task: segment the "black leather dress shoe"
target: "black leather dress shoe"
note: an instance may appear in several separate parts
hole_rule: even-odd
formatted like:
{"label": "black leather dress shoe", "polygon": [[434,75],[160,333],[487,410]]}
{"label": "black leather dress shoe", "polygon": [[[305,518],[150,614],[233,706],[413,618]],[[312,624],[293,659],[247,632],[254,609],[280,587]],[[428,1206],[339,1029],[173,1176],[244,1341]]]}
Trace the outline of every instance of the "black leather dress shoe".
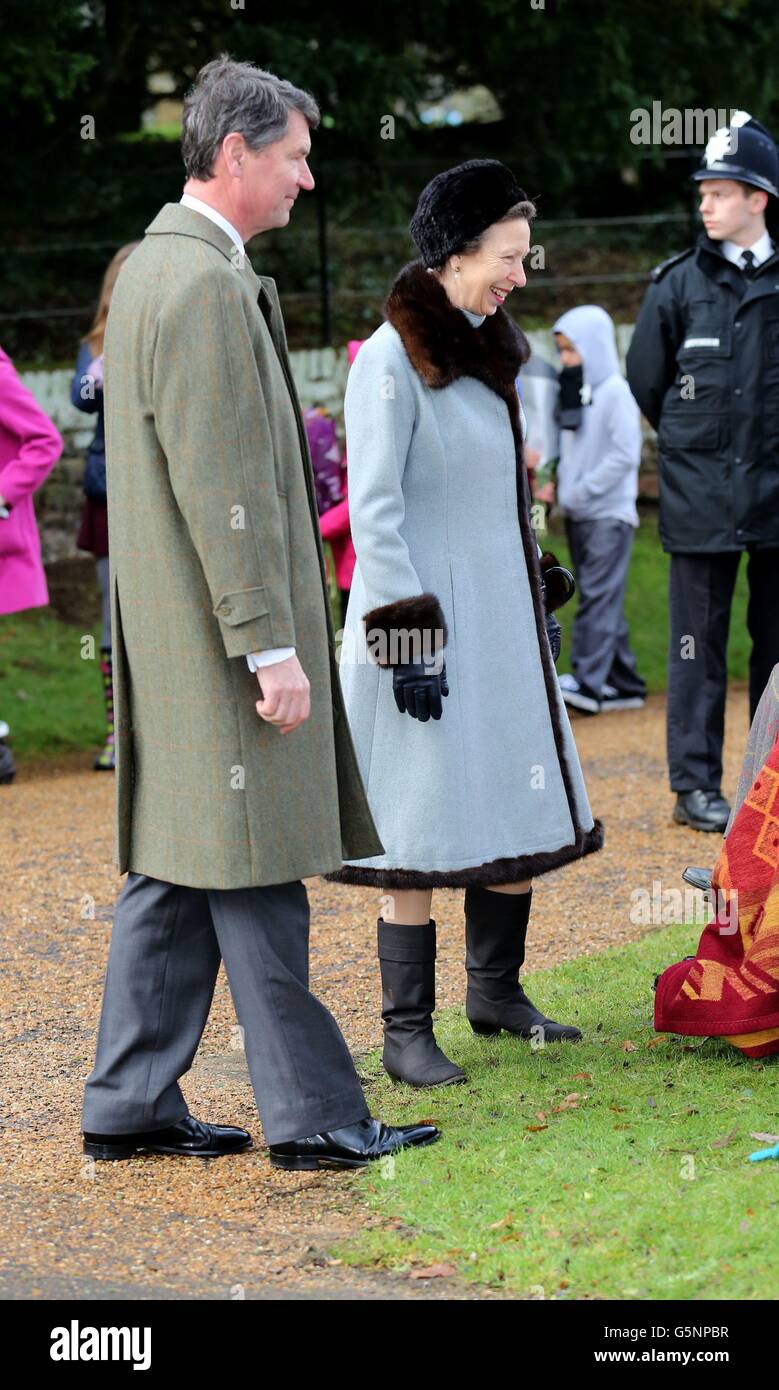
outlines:
{"label": "black leather dress shoe", "polygon": [[83,1152],[96,1159],[126,1159],[140,1152],[149,1152],[206,1157],[213,1157],[241,1152],[251,1145],[251,1136],[246,1130],[236,1127],[212,1125],[201,1122],[190,1114],[173,1125],[160,1130],[123,1134],[104,1135],[83,1131]]}
{"label": "black leather dress shoe", "polygon": [[687,866],[682,875],[683,880],[703,892],[705,897],[711,895],[711,887],[712,875],[711,870],[701,867]]}
{"label": "black leather dress shoe", "polygon": [[440,1138],[440,1132],[432,1123],[391,1127],[374,1118],[368,1117],[354,1124],[305,1138],[269,1146],[271,1166],[290,1170],[326,1168],[362,1168],[372,1161],[393,1153],[406,1146],[420,1146],[432,1143]]}
{"label": "black leather dress shoe", "polygon": [[724,833],[732,809],[720,792],[713,790],[694,790],[678,793],[673,815],[675,821],[701,831]]}

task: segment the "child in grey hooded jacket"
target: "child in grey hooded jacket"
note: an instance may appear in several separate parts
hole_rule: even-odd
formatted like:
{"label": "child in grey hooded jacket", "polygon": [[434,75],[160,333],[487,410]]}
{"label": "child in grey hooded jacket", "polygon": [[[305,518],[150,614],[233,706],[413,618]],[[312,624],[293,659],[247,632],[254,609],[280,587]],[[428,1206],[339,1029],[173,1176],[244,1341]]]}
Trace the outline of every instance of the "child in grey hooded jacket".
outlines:
{"label": "child in grey hooded jacket", "polygon": [[561,361],[560,390],[561,447],[557,476],[557,502],[565,514],[565,525],[580,596],[572,634],[572,674],[560,675],[560,685],[566,704],[586,712],[641,707],[647,693],[631,648],[623,604],[634,531],[639,521],[636,502],[641,445],[640,413],[619,367],[613,321],[602,307],[584,304],[563,314],[552,328]]}

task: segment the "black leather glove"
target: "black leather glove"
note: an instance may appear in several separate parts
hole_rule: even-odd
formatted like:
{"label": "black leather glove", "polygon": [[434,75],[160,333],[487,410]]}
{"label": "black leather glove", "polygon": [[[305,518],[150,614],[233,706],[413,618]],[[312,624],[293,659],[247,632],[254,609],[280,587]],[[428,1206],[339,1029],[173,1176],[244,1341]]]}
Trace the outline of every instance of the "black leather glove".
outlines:
{"label": "black leather glove", "polygon": [[393,692],[399,712],[405,712],[425,723],[429,718],[440,719],[442,714],[442,697],[448,696],[449,690],[444,661],[439,672],[434,671],[433,665],[422,662],[393,666]]}

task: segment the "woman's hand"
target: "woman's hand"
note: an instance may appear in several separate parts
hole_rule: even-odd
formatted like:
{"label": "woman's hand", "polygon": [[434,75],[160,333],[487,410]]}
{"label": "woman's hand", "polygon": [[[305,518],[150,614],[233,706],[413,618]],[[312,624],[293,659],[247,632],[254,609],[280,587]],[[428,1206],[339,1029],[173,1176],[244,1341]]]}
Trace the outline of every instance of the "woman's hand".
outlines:
{"label": "woman's hand", "polygon": [[431,718],[438,720],[442,714],[442,697],[448,696],[449,690],[445,662],[442,663],[441,671],[437,672],[431,664],[422,662],[393,666],[393,691],[399,712],[405,712],[425,723]]}

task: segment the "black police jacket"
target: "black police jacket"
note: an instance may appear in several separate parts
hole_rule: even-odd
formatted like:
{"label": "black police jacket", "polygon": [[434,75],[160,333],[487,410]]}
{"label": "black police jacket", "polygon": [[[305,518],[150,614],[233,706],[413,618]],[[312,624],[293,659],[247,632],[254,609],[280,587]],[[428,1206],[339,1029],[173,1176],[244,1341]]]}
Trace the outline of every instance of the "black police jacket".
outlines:
{"label": "black police jacket", "polygon": [[748,544],[779,547],[779,251],[758,267],[751,281],[725,257],[719,244],[703,233],[695,246],[655,268],[641,308],[627,356],[627,376],[633,395],[657,434],[660,495],[660,537],[666,552],[715,552],[741,550]]}

